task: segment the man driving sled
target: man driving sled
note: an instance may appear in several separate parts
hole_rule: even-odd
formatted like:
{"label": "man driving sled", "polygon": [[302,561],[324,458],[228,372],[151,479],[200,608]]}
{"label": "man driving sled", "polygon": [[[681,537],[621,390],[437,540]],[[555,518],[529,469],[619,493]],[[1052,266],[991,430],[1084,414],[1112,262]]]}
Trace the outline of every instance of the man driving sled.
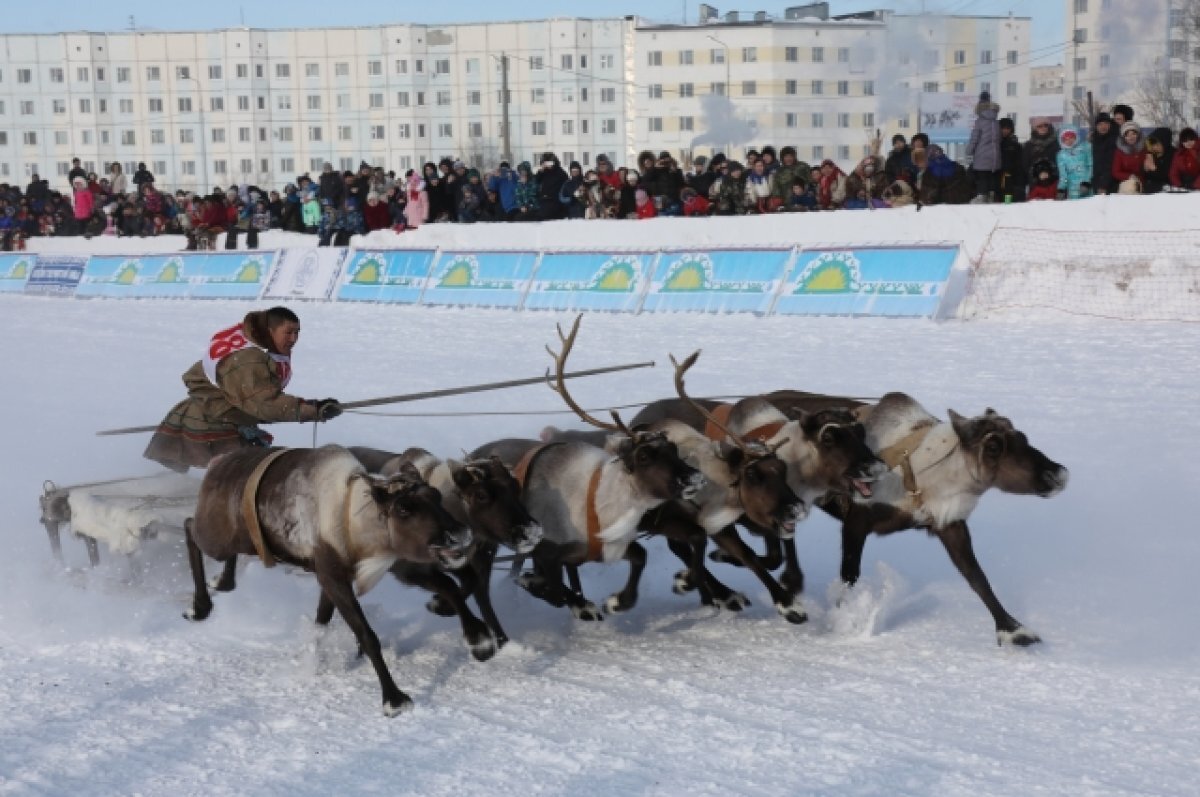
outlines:
{"label": "man driving sled", "polygon": [[292,373],[290,355],[301,331],[297,315],[283,306],[248,313],[243,321],[213,335],[204,356],[182,375],[189,397],[172,408],[153,436],[143,455],[175,471],[186,472],[189,467],[205,468],[217,455],[248,445],[269,446],[273,437],[258,427],[258,423],[326,421],[342,413],[341,405],[334,399],[306,400],[284,393]]}

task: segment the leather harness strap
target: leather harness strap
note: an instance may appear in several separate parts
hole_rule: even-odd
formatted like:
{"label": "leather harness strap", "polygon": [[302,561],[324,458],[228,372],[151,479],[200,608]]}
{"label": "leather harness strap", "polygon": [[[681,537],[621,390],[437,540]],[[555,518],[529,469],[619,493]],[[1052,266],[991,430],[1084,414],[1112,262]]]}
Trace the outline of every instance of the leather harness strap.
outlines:
{"label": "leather harness strap", "polygon": [[[709,412],[717,422],[728,427],[728,420],[735,405],[726,403],[716,405]],[[723,429],[711,420],[706,419],[703,432],[706,437],[712,440],[719,442],[724,441],[726,435]]]}
{"label": "leather harness strap", "polygon": [[256,506],[257,492],[262,479],[270,466],[290,449],[280,448],[271,451],[259,462],[251,473],[244,487],[241,504],[242,516],[247,528],[253,545],[264,566],[269,569],[275,565],[276,560],[267,547],[264,540]]}
{"label": "leather harness strap", "polygon": [[764,442],[776,436],[783,427],[786,422],[773,422],[754,428],[741,436],[748,441]]}
{"label": "leather harness strap", "polygon": [[554,443],[535,445],[527,451],[517,463],[512,472],[519,485],[524,488],[530,467],[537,455],[548,447]]}
{"label": "leather harness strap", "polygon": [[934,425],[934,422],[927,422],[918,426],[906,436],[879,452],[878,456],[885,464],[890,469],[900,466],[902,470],[903,484],[906,491],[916,501],[917,505],[921,505],[922,491],[917,487],[916,477],[911,464],[911,455],[921,444]]}
{"label": "leather harness strap", "polygon": [[603,470],[603,464],[593,472],[589,481],[586,496],[586,506],[587,562],[599,562],[603,560],[603,541],[599,538],[600,524],[596,503],[598,489]]}

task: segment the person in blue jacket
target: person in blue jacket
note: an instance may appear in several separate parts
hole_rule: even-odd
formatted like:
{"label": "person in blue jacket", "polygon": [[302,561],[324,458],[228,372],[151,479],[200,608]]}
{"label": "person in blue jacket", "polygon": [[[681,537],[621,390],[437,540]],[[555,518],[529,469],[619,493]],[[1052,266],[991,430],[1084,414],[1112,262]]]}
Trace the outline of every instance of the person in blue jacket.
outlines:
{"label": "person in blue jacket", "polygon": [[487,183],[487,190],[495,193],[498,198],[503,216],[511,218],[517,209],[516,193],[517,175],[512,169],[508,161],[502,161],[498,169],[489,176]]}

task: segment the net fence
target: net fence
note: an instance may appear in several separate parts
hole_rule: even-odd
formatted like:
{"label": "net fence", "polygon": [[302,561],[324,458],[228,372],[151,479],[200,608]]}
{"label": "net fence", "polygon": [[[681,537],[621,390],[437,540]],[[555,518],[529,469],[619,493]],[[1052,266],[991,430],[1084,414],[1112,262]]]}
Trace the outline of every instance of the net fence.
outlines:
{"label": "net fence", "polygon": [[1053,310],[1071,314],[1121,320],[1200,321],[1200,229],[1149,231],[1063,231],[999,226],[993,231],[973,272],[961,315],[967,319],[1034,310]]}

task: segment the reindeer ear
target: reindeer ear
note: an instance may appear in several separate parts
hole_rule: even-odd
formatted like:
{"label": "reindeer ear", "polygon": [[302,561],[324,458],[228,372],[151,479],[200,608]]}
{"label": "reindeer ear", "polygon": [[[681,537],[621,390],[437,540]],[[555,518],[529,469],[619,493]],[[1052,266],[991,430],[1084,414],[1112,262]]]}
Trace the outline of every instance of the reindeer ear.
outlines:
{"label": "reindeer ear", "polygon": [[630,453],[633,447],[633,441],[629,436],[622,433],[609,434],[606,439],[604,448],[607,453],[615,456],[622,457]]}
{"label": "reindeer ear", "polygon": [[400,467],[397,473],[398,477],[410,482],[422,483],[424,480],[415,466],[410,462],[405,461]]}
{"label": "reindeer ear", "polygon": [[952,409],[948,409],[948,416],[956,434],[963,443],[967,443],[971,439],[974,428],[974,422],[958,413]]}
{"label": "reindeer ear", "polygon": [[745,453],[743,449],[735,445],[732,445],[726,442],[720,442],[715,444],[717,451],[717,456],[735,470],[739,468],[744,461],[745,457]]}
{"label": "reindeer ear", "polygon": [[448,459],[445,463],[449,469],[452,480],[457,487],[461,489],[467,489],[475,480],[475,476],[472,469],[466,466],[458,460]]}

